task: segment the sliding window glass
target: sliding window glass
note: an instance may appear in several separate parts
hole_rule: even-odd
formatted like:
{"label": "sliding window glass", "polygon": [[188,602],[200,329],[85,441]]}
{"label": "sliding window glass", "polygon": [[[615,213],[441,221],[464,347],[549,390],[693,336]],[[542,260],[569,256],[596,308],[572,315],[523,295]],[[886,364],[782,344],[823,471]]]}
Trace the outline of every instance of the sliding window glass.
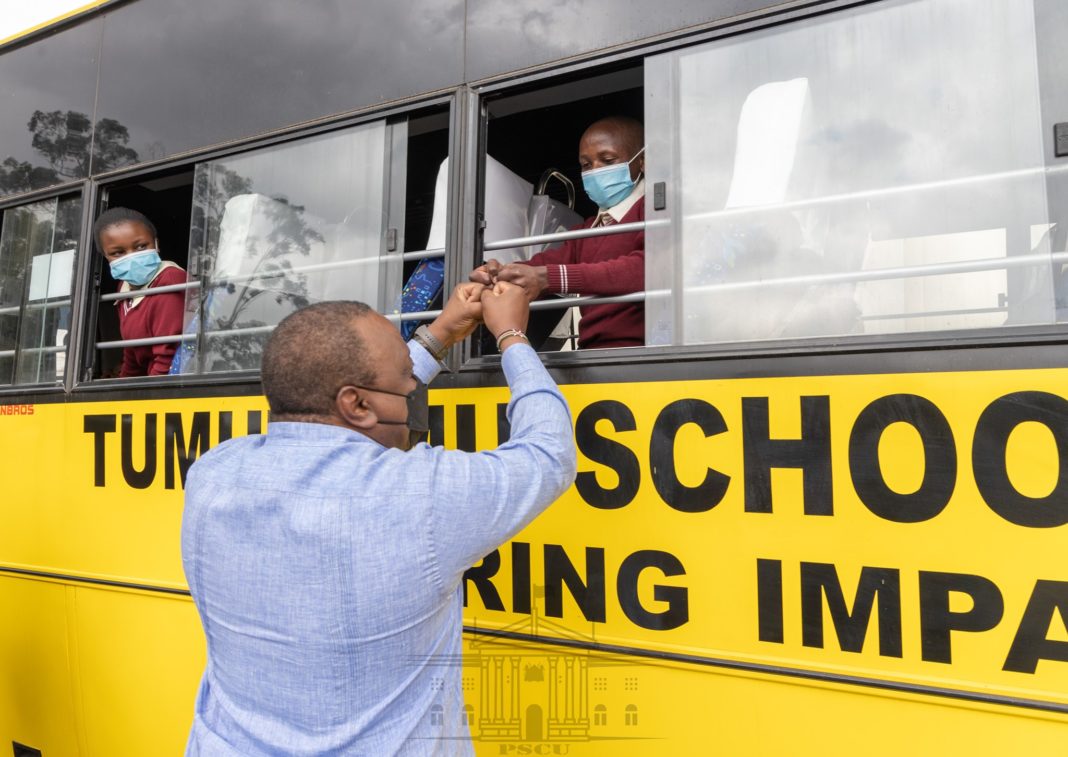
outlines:
{"label": "sliding window glass", "polygon": [[81,198],[76,196],[46,200],[3,210],[0,228],[0,385],[25,384],[55,384],[61,382],[65,373],[71,314],[71,287],[82,207]]}
{"label": "sliding window glass", "polygon": [[[310,304],[327,300],[360,300],[385,313],[400,298],[403,261],[397,243],[396,219],[403,218],[405,123],[395,125],[380,121],[350,129],[200,164],[195,168],[189,250],[190,275],[195,284],[186,294],[184,339],[170,373],[210,373],[258,369],[264,344],[272,328],[287,315]],[[391,217],[391,196],[398,193],[401,200]]]}
{"label": "sliding window glass", "polygon": [[647,194],[647,343],[681,344],[959,330],[1057,321],[1058,286],[1066,256],[1051,240],[1065,236],[1052,221],[1046,187],[1060,167],[1046,161],[1043,139],[1053,135],[1052,123],[1043,123],[1034,6],[1026,0],[906,0],[871,4],[651,58],[645,63],[649,182],[660,190]]}

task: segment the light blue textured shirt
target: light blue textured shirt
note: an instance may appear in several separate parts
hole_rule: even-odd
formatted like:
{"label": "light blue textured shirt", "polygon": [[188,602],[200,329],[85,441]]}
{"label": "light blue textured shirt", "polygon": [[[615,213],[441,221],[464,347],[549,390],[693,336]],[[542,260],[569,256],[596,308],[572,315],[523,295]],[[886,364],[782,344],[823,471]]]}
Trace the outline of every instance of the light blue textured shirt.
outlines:
{"label": "light blue textured shirt", "polygon": [[[467,755],[473,753],[463,708],[460,659],[463,572],[529,523],[573,482],[576,462],[569,412],[565,401],[533,350],[523,344],[507,348],[501,360],[512,394],[508,410],[512,438],[494,451],[468,453],[421,444],[409,452],[387,448],[356,432],[322,423],[272,423],[268,434],[235,438],[214,448],[193,465],[188,475],[182,531],[182,550],[185,573],[207,637],[208,655],[187,750],[188,755]],[[429,384],[438,366],[421,346],[409,344],[416,375]]]}

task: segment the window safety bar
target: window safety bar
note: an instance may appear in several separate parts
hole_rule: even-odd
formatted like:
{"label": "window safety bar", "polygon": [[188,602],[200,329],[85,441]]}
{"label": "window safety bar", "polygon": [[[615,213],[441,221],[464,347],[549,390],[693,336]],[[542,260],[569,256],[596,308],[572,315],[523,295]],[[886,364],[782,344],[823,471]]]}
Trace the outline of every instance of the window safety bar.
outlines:
{"label": "window safety bar", "polygon": [[180,292],[201,287],[199,281],[188,281],[182,283],[140,290],[133,290],[125,292],[118,292],[101,295],[100,302],[106,302],[123,300],[174,292]]}
{"label": "window safety bar", "polygon": [[446,252],[446,248],[437,248],[418,251],[406,252],[401,255],[402,260],[407,261],[414,261],[423,259],[444,257]]}
{"label": "window safety bar", "polygon": [[906,184],[898,186],[856,191],[764,205],[739,207],[708,211],[687,216],[684,220],[706,220],[767,214],[771,211],[805,210],[823,206],[856,203],[857,201],[905,196],[929,191],[1027,178],[1042,174],[1050,174],[1068,171],[1068,166],[1056,166],[1028,168],[935,181]]}
{"label": "window safety bar", "polygon": [[381,314],[388,320],[393,323],[423,320],[429,320],[437,318],[443,311],[439,309],[440,310],[418,311],[407,312],[401,313],[395,312]]}
{"label": "window safety bar", "polygon": [[[21,354],[47,354],[60,353],[67,350],[67,345],[53,345],[55,346],[33,347],[25,347],[20,349]],[[0,351],[0,358],[7,357],[15,355],[16,350]]]}
{"label": "window safety bar", "polygon": [[[175,343],[186,341],[194,341],[199,338],[200,334],[190,333],[185,334],[124,340],[101,341],[94,344],[97,349],[114,349],[127,347],[148,346]],[[216,330],[204,332],[202,336],[210,338],[246,336],[269,333],[275,329],[276,324],[224,330]],[[436,318],[443,311],[439,310],[402,313],[383,314],[390,322],[421,320]]]}
{"label": "window safety bar", "polygon": [[982,259],[927,265],[885,268],[817,275],[818,274],[770,279],[739,281],[684,287],[684,293],[688,295],[738,291],[774,286],[789,286],[801,284],[823,284],[846,283],[922,277],[1021,268],[1058,262],[1068,262],[1068,252],[1055,253],[1039,253],[1007,257]]}
{"label": "window safety bar", "polygon": [[530,304],[531,311],[542,310],[563,309],[574,306],[634,303],[644,302],[650,293],[640,291],[623,295],[599,297],[593,296],[562,297],[536,301]]}
{"label": "window safety bar", "polygon": [[642,231],[655,226],[667,225],[671,222],[664,219],[652,221],[642,221],[583,229],[507,239],[483,244],[483,251],[491,251],[577,239],[605,236]]}
{"label": "window safety bar", "polygon": [[[27,304],[25,310],[29,311],[36,310],[44,310],[71,305],[71,301],[68,297],[64,299],[45,302],[32,302]],[[0,307],[0,316],[4,315],[19,314],[23,309],[19,306]]]}
{"label": "window safety bar", "polygon": [[[565,309],[576,306],[644,302],[649,294],[668,294],[668,290],[662,290],[658,292],[636,292],[623,295],[606,297],[584,296],[573,296],[534,301],[530,306],[531,311],[542,310]],[[441,309],[428,311],[382,314],[392,322],[433,319],[442,314]]]}
{"label": "window safety bar", "polygon": [[432,249],[408,252],[400,254],[384,255],[300,266],[292,268],[278,268],[266,271],[236,276],[220,277],[211,284],[227,284],[262,279],[276,278],[291,274],[320,272],[362,265],[387,263],[397,261],[412,261],[445,256],[445,248]]}
{"label": "window safety bar", "polygon": [[185,341],[192,341],[197,338],[197,334],[181,334],[176,335],[125,340],[104,341],[95,343],[96,349],[109,349],[126,347],[147,346],[174,343]]}
{"label": "window safety bar", "polygon": [[868,321],[881,320],[889,320],[936,316],[959,315],[973,315],[1009,312],[1009,307],[997,307],[956,309],[921,311],[879,314],[859,315],[860,320]]}
{"label": "window safety bar", "polygon": [[[364,264],[388,262],[394,260],[412,261],[445,256],[445,247],[411,252],[398,255],[389,255],[310,265],[286,269],[276,269],[264,272],[231,277],[224,277],[214,281],[209,279],[209,286],[222,285],[262,279],[276,278],[292,274],[331,270]],[[140,290],[135,290],[105,294],[100,297],[101,302],[116,301],[160,294],[185,291],[199,288],[203,285],[198,279],[182,283]],[[8,309],[0,309],[0,315],[5,314]]]}
{"label": "window safety bar", "polygon": [[[97,349],[114,349],[127,347],[150,346],[188,341],[195,341],[202,335],[195,333],[184,334],[123,340],[101,341],[94,344]],[[274,329],[274,325],[263,326],[205,332],[203,336],[208,337],[253,335],[263,333],[268,333]]]}

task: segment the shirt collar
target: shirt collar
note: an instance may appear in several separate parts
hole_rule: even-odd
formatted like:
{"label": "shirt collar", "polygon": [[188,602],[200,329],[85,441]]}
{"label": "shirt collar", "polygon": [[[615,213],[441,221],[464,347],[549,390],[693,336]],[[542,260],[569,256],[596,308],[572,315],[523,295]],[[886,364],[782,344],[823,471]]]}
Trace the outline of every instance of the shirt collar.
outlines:
{"label": "shirt collar", "polygon": [[606,211],[601,211],[601,215],[606,212],[617,223],[621,222],[623,218],[644,195],[644,176],[642,176],[636,184],[629,195],[620,202],[610,208]]}
{"label": "shirt collar", "polygon": [[[137,287],[131,286],[128,281],[123,280],[119,287],[119,292],[128,292],[134,290],[145,289],[149,288],[164,271],[172,267],[179,267],[177,264],[171,261],[164,260],[153,274],[151,279],[143,285]],[[141,303],[146,297],[142,295],[137,297],[120,300],[115,304],[122,304],[124,308],[124,312],[128,312]]]}
{"label": "shirt collar", "polygon": [[267,437],[271,440],[296,439],[307,442],[325,441],[334,443],[343,442],[370,443],[376,446],[383,446],[374,440],[352,429],[328,423],[293,421],[277,421],[269,423]]}

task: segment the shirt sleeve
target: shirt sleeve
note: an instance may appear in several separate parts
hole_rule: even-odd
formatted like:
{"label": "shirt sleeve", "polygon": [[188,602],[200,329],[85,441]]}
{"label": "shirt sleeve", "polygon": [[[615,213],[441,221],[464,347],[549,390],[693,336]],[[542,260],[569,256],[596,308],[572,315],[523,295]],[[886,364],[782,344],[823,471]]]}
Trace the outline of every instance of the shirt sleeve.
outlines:
{"label": "shirt sleeve", "polygon": [[[576,240],[567,240],[558,246],[533,255],[529,260],[523,262],[528,265],[535,266],[545,266],[572,263],[576,261]],[[574,228],[574,230],[585,228],[585,225]]]}
{"label": "shirt sleeve", "polygon": [[512,394],[506,414],[511,425],[511,439],[493,450],[471,453],[423,446],[426,464],[430,466],[431,538],[445,590],[454,589],[465,570],[520,531],[570,487],[576,475],[576,453],[568,404],[532,348],[518,343],[506,349],[501,362]]}
{"label": "shirt sleeve", "polygon": [[441,365],[423,346],[413,339],[407,343],[414,368],[414,375],[420,379],[423,383],[429,385],[441,370]]}

